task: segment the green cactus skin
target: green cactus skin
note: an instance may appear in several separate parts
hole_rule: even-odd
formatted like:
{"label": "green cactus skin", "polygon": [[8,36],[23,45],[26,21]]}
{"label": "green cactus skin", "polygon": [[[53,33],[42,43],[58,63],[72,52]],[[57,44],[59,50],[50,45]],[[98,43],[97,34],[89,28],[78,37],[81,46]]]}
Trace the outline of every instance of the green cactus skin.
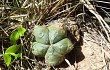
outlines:
{"label": "green cactus skin", "polygon": [[59,65],[62,61],[63,63],[66,54],[70,52],[73,48],[73,44],[72,43],[67,37],[67,32],[65,28],[60,24],[55,24],[51,25],[49,27],[41,26],[36,26],[33,31],[33,35],[35,36],[35,42],[33,42],[32,47],[32,53],[37,56],[45,57],[45,63],[49,65],[50,66],[54,66]]}
{"label": "green cactus skin", "polygon": [[64,38],[64,39],[54,44],[53,43],[53,47],[57,52],[58,53],[64,55],[71,51],[73,49],[73,45],[69,39],[68,38]]}
{"label": "green cactus skin", "polygon": [[48,27],[49,31],[49,39],[51,44],[53,44],[57,42],[66,37],[67,37],[66,34],[66,30],[64,26],[61,26],[57,24],[53,24],[55,25],[52,25]]}
{"label": "green cactus skin", "polygon": [[48,50],[45,56],[45,62],[50,66],[54,66],[58,65],[64,60],[64,56],[59,54],[59,53],[56,52],[53,48],[53,46],[51,46]]}
{"label": "green cactus skin", "polygon": [[48,44],[49,42],[49,36],[48,38],[49,34],[49,31],[47,27],[43,26],[35,26],[34,31],[33,29],[33,34],[35,37],[36,42],[44,44]]}
{"label": "green cactus skin", "polygon": [[49,45],[45,45],[40,43],[34,42],[33,41],[32,48],[32,53],[37,56],[44,57],[49,47]]}

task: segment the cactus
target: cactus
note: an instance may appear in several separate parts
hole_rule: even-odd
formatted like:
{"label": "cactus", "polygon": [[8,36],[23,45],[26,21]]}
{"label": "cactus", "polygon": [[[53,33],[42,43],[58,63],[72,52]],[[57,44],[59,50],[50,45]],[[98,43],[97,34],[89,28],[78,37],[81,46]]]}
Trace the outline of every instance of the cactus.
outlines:
{"label": "cactus", "polygon": [[34,28],[33,33],[33,34],[35,37],[35,42],[33,42],[32,47],[32,53],[37,56],[44,57],[45,57],[45,60],[46,64],[51,65],[49,66],[54,66],[58,65],[62,62],[63,62],[64,59],[66,54],[70,52],[73,48],[73,44],[72,43],[67,37],[67,31],[65,27],[63,26],[65,25],[59,24],[52,24],[54,25],[50,25],[49,27],[42,26],[38,26],[38,25]]}
{"label": "cactus", "polygon": [[34,31],[33,29],[33,34],[35,37],[36,42],[44,44],[48,44],[49,42],[49,37],[47,36],[49,36],[48,32],[49,32],[48,28],[44,26],[35,26]]}

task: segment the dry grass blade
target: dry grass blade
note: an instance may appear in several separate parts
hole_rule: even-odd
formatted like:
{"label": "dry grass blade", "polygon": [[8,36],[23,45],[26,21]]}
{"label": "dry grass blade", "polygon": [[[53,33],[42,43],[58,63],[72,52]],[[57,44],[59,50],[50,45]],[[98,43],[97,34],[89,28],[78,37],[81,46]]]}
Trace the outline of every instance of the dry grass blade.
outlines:
{"label": "dry grass blade", "polygon": [[71,65],[69,61],[66,59],[65,60],[65,61],[69,66],[70,67],[69,70],[72,70],[70,69],[75,70],[75,67]]}
{"label": "dry grass blade", "polygon": [[28,0],[25,0],[21,8],[24,8],[25,6],[28,2]]}
{"label": "dry grass blade", "polygon": [[95,2],[104,3],[109,4],[109,2],[103,1],[95,0]]}
{"label": "dry grass blade", "polygon": [[99,21],[103,28],[107,36],[109,43],[110,41],[110,35],[109,37],[110,27],[109,26],[99,14],[96,10],[95,12],[95,9],[91,3],[90,4],[89,0],[80,0],[89,11],[96,16],[96,17]]}
{"label": "dry grass blade", "polygon": [[[107,64],[105,58],[105,54],[102,50],[103,62],[105,66],[104,70],[107,70]],[[103,51],[103,48],[102,49]]]}
{"label": "dry grass blade", "polygon": [[[109,2],[96,0],[71,0],[2,0],[0,6],[0,31],[0,67],[3,66],[5,67],[3,68],[7,68],[4,62],[2,57],[5,50],[11,45],[12,45],[10,42],[9,37],[18,26],[23,27],[26,29],[25,36],[20,39],[19,38],[18,44],[22,45],[21,46],[21,50],[22,54],[21,58],[16,61],[12,63],[9,69],[12,69],[13,67],[13,70],[17,69],[28,70],[92,70],[101,68],[107,70],[108,62],[110,62],[106,60],[106,56],[109,60],[110,58],[110,43],[109,44],[108,40],[110,41],[110,27],[104,20],[102,16],[103,15],[100,15],[98,11],[94,10],[98,7],[102,7],[101,8],[105,14],[106,13],[109,17],[110,16],[109,12],[103,10],[108,9],[110,9],[102,6],[92,6],[93,2],[109,4]],[[68,38],[69,36],[71,40],[75,36],[77,36],[77,41],[83,44],[83,46],[81,46],[82,44],[79,47],[79,44],[74,46],[76,47],[71,52],[66,55],[64,63],[63,63],[57,67],[58,66],[53,67],[49,66],[45,63],[45,58],[39,57],[36,56],[32,54],[32,48],[31,50],[33,39],[34,41],[34,37],[32,33],[33,29],[35,25],[44,25],[48,26],[55,23],[64,23],[68,28]],[[81,30],[82,34],[81,39],[82,37],[82,41],[79,41],[80,37],[79,31]],[[71,37],[69,34],[69,32],[73,34]],[[95,69],[86,69],[90,67]],[[99,66],[95,64],[98,64],[99,63],[97,62],[100,61]],[[79,26],[75,28],[74,25]],[[103,58],[101,62],[101,55],[102,57]],[[94,15],[89,14],[90,12]],[[93,44],[97,44],[98,45],[93,45]],[[74,28],[76,29],[74,32]],[[102,53],[102,55],[99,54]],[[93,17],[95,16],[96,18]],[[96,23],[98,22],[99,24]],[[101,48],[101,53],[100,51]],[[86,6],[86,10],[85,8]],[[89,9],[89,13],[88,11]],[[84,28],[84,32],[83,30]]]}
{"label": "dry grass blade", "polygon": [[8,36],[9,36],[7,32],[0,26],[0,29]]}
{"label": "dry grass blade", "polygon": [[58,8],[58,6],[62,4],[65,0],[58,0],[58,3],[54,6],[50,12],[51,13],[55,12]]}
{"label": "dry grass blade", "polygon": [[102,50],[108,57],[110,60],[110,55],[106,50],[102,49]]}

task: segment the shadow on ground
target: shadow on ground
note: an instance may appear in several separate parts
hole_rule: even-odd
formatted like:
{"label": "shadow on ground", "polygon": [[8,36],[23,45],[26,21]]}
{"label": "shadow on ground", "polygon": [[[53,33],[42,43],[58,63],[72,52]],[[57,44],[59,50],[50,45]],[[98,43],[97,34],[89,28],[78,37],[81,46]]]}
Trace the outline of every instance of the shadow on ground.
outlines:
{"label": "shadow on ground", "polygon": [[[69,53],[66,55],[66,59],[70,62],[71,65],[74,65],[75,61],[77,63],[81,61],[85,58],[84,54],[81,52],[82,48],[81,46],[83,45],[83,41],[82,36],[79,41],[74,45],[74,49]],[[56,66],[56,68],[67,68],[69,66],[64,60],[60,65]],[[75,40],[72,35],[71,37],[70,35],[71,40],[74,42]],[[80,35],[83,36],[83,34]],[[73,39],[74,40],[72,40],[72,39]]]}

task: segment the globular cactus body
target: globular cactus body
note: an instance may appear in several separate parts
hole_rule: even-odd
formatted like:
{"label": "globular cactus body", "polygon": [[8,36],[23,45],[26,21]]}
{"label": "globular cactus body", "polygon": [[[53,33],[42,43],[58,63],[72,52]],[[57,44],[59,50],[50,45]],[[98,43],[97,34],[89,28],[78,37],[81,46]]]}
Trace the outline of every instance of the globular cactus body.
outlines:
{"label": "globular cactus body", "polygon": [[36,26],[34,29],[33,33],[35,37],[36,42],[44,44],[48,44],[49,42],[49,36],[48,32],[49,32],[48,28],[43,26]]}
{"label": "globular cactus body", "polygon": [[70,52],[73,48],[73,44],[72,43],[67,37],[67,32],[65,27],[61,24],[54,24],[52,25],[48,26],[50,27],[40,26],[36,26],[33,31],[33,35],[35,36],[35,42],[33,42],[32,47],[32,53],[37,56],[40,56],[45,57],[45,61],[48,65],[53,66],[59,65],[64,59],[66,54]]}

